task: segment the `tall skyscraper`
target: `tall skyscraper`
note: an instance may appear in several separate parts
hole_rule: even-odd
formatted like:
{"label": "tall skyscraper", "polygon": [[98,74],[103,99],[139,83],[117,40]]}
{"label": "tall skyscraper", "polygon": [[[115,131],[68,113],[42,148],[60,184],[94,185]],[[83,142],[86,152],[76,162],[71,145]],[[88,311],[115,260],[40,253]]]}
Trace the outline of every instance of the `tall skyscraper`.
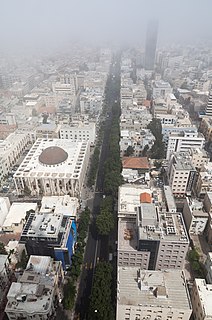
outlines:
{"label": "tall skyscraper", "polygon": [[157,40],[158,32],[158,21],[153,20],[148,22],[146,37],[145,54],[145,69],[148,70],[153,70],[154,68],[155,57]]}
{"label": "tall skyscraper", "polygon": [[212,91],[210,91],[208,98],[207,107],[206,108],[206,112],[205,112],[207,116],[212,116]]}

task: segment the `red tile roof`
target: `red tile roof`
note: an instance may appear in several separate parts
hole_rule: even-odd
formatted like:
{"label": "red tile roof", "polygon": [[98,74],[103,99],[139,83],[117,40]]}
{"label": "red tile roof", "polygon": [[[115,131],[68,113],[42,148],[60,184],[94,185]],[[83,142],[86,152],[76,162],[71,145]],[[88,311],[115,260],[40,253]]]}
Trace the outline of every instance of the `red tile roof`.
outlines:
{"label": "red tile roof", "polygon": [[147,157],[123,157],[122,162],[122,164],[123,168],[134,169],[149,169],[149,163]]}
{"label": "red tile roof", "polygon": [[143,203],[151,203],[152,202],[151,197],[151,195],[149,193],[145,192],[143,193],[141,193],[140,196],[140,202]]}

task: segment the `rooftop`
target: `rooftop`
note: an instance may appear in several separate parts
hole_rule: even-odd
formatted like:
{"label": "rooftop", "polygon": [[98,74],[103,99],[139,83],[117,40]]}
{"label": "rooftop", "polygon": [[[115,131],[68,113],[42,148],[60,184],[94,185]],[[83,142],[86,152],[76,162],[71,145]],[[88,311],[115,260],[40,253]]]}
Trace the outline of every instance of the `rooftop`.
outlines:
{"label": "rooftop", "polygon": [[54,292],[55,290],[55,284],[57,280],[57,276],[58,268],[60,262],[52,262],[52,259],[49,257],[35,256],[31,256],[26,269],[21,277],[17,283],[15,282],[12,283],[7,296],[8,302],[6,308],[6,312],[15,311],[21,312],[23,311],[31,315],[35,314],[46,313],[50,310]]}
{"label": "rooftop", "polygon": [[25,225],[22,233],[22,237],[29,237],[46,238],[51,239],[57,241],[60,231],[63,233],[67,218],[63,218],[63,214],[49,213],[44,213],[40,212],[36,214],[36,215],[32,213],[29,217],[26,224]]}
{"label": "rooftop", "polygon": [[189,152],[174,152],[173,155],[174,159],[173,164],[176,170],[191,170],[195,171],[195,169],[190,159]]}
{"label": "rooftop", "polygon": [[177,210],[175,202],[172,191],[170,187],[171,186],[164,186],[164,188],[163,188],[166,201],[168,211],[172,212],[176,212]]}
{"label": "rooftop", "polygon": [[80,142],[78,141],[74,142],[68,139],[37,139],[36,141],[14,175],[15,178],[24,177],[34,178],[36,177],[40,179],[43,178],[49,179],[54,178],[54,179],[58,178],[65,179],[63,178],[72,179],[70,178],[78,179],[82,168],[84,159],[89,145],[87,141]]}
{"label": "rooftop", "polygon": [[[170,308],[184,310],[191,309],[190,300],[184,275],[182,271],[178,270],[150,271],[142,270],[135,267],[118,267],[118,295],[117,300],[119,309],[120,305],[137,306],[142,306]],[[124,318],[124,312],[122,318],[119,314],[120,319]]]}
{"label": "rooftop", "polygon": [[3,224],[3,228],[6,228],[11,226],[14,224],[19,224],[25,219],[27,211],[34,210],[32,211],[36,211],[37,209],[37,203],[32,203],[22,202],[24,203],[18,202],[13,202],[11,206],[8,214]]}
{"label": "rooftop", "polygon": [[79,208],[79,203],[78,199],[74,197],[70,197],[69,195],[65,195],[63,196],[45,196],[42,198],[41,207],[40,211],[44,213],[45,212],[52,212],[52,211],[57,214],[62,214],[66,216],[72,217],[76,217],[78,206]]}
{"label": "rooftop", "polygon": [[122,164],[123,168],[138,169],[149,169],[149,163],[147,157],[123,157],[122,162]]}

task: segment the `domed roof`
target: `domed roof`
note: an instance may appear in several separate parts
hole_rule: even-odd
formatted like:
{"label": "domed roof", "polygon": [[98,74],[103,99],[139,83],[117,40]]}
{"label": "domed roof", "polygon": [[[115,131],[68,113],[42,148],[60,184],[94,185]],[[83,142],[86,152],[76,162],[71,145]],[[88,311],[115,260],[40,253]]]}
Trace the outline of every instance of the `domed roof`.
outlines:
{"label": "domed roof", "polygon": [[65,161],[68,157],[68,153],[61,148],[56,146],[51,146],[53,147],[49,147],[43,150],[39,157],[39,161],[43,164],[48,165],[56,165],[61,163]]}

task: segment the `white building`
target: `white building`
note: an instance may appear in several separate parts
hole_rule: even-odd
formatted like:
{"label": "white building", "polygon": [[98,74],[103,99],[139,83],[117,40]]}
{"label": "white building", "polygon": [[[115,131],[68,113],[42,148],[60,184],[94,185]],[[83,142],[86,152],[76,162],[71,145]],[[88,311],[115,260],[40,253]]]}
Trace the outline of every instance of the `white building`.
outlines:
{"label": "white building", "polygon": [[196,130],[194,129],[195,130],[176,132],[170,133],[168,140],[167,147],[166,155],[166,159],[170,159],[171,154],[174,152],[183,152],[188,151],[192,148],[198,148],[202,149],[204,145],[205,141],[204,136],[200,133],[197,132],[197,128]]}
{"label": "white building", "polygon": [[66,196],[45,196],[42,198],[40,212],[46,213],[50,212],[49,213],[53,212],[57,214],[61,214],[61,212],[64,216],[68,216],[76,219],[77,215],[77,211],[79,208],[79,201],[78,199],[74,197],[70,197],[69,195],[64,195]]}
{"label": "white building", "polygon": [[208,116],[212,116],[212,93],[211,91],[208,97],[208,101],[206,109],[206,115]]}
{"label": "white building", "polygon": [[32,211],[36,212],[38,207],[37,203],[30,203],[22,202],[24,203],[18,202],[13,202],[2,226],[2,231],[5,233],[21,233],[24,225],[26,221],[26,216],[27,212]]}
{"label": "white building", "polygon": [[207,153],[204,149],[196,148],[191,148],[190,151],[191,159],[192,163],[196,169],[200,169],[210,161],[210,159]]}
{"label": "white building", "polygon": [[204,197],[206,193],[207,192],[211,192],[212,190],[212,162],[209,162],[209,163],[203,166],[201,170],[198,174],[197,182],[196,183],[195,190],[197,194],[198,197]]}
{"label": "white building", "polygon": [[168,171],[167,172],[169,181],[169,185],[171,188],[174,195],[175,196],[183,196],[186,194],[191,194],[191,193],[195,180],[196,171],[190,160],[189,154],[185,152],[177,152],[172,154],[169,163]]}
{"label": "white building", "polygon": [[32,195],[62,195],[69,194],[72,196],[79,196],[82,188],[89,159],[89,143],[85,141],[81,142],[76,142],[66,139],[38,139],[32,147],[22,163],[19,167],[14,176],[15,183],[18,194],[20,194],[25,190],[29,191]]}
{"label": "white building", "polygon": [[184,320],[189,320],[192,312],[190,299],[185,277],[183,272],[180,270],[148,271],[139,269],[135,267],[118,267],[117,286],[117,305],[116,320],[123,320],[146,319],[153,320],[157,319]]}
{"label": "white building", "polygon": [[55,261],[47,256],[36,256],[32,255],[29,260],[26,269],[18,282],[13,282],[7,295],[7,300],[8,300],[5,311],[9,319],[10,320],[26,319],[45,320],[54,318],[56,314],[56,309],[58,301],[61,302],[63,296],[62,293],[62,288],[64,277],[61,262]]}
{"label": "white building", "polygon": [[8,214],[10,207],[10,202],[8,197],[0,197],[0,231],[2,231],[2,227],[5,220]]}
{"label": "white building", "polygon": [[153,96],[154,100],[156,98],[165,98],[168,94],[172,93],[172,89],[169,83],[162,80],[158,81],[155,81],[153,84]]}
{"label": "white building", "polygon": [[203,234],[207,224],[209,216],[207,212],[203,209],[203,203],[195,199],[193,199],[186,197],[184,204],[183,211],[183,215],[185,223],[187,230],[190,235],[199,235]]}
{"label": "white building", "polygon": [[76,122],[77,121],[73,122],[69,125],[61,126],[60,131],[60,138],[63,139],[69,139],[72,141],[88,141],[92,146],[95,144],[96,136],[96,124],[93,122],[80,122],[82,121]]}
{"label": "white building", "polygon": [[212,298],[212,284],[206,284],[205,280],[203,279],[195,279],[192,290],[191,297],[194,319],[203,320],[211,320],[212,318],[212,302],[211,304]]}
{"label": "white building", "polygon": [[208,252],[207,257],[205,263],[205,267],[207,275],[206,276],[207,282],[210,284],[212,284],[212,252]]}
{"label": "white building", "polygon": [[30,139],[28,135],[24,133],[18,133],[14,132],[9,135],[5,140],[1,140],[0,143],[0,161],[1,165],[0,176],[0,184],[3,177],[7,176],[11,168],[19,159],[24,151],[27,147],[30,142]]}

